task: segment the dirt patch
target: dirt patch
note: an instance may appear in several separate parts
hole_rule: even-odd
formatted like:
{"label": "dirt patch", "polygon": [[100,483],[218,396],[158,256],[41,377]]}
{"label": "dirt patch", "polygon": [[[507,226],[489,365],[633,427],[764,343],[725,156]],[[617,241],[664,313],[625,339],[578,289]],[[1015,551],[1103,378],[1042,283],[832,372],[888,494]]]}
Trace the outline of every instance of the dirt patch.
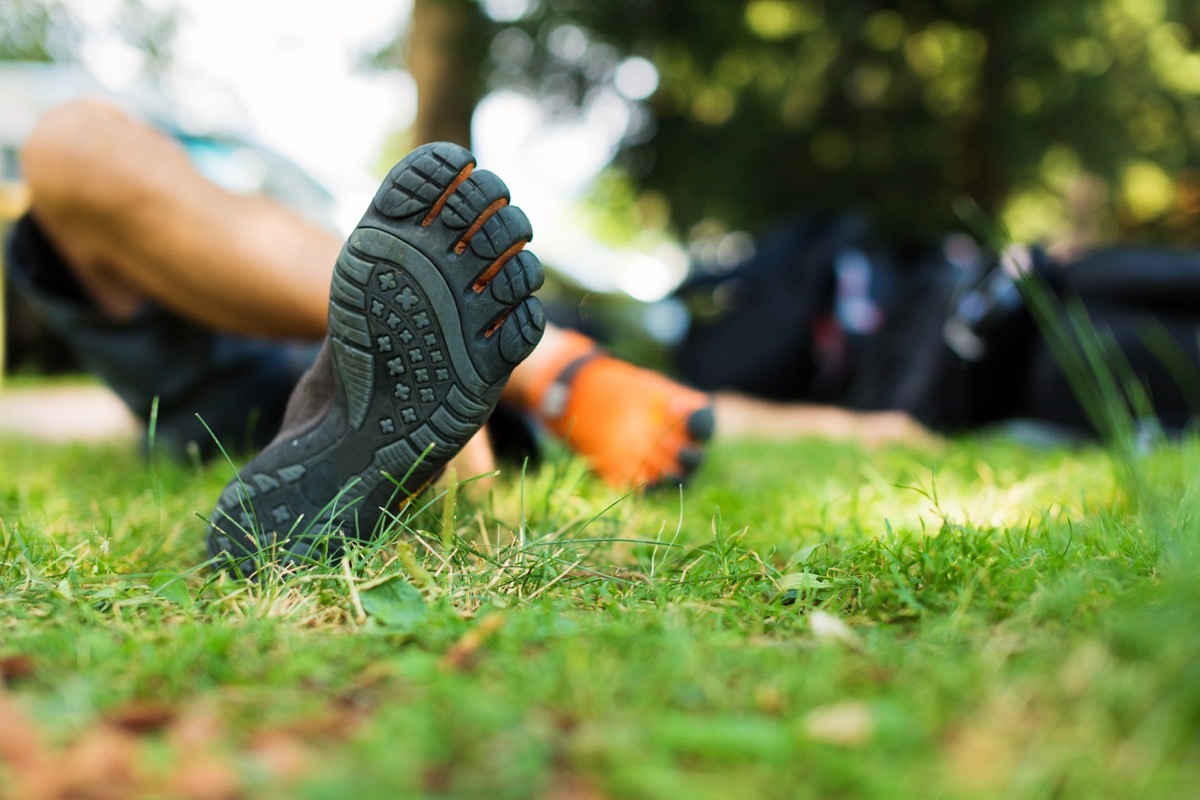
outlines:
{"label": "dirt patch", "polygon": [[103,386],[65,385],[46,387],[0,388],[0,436],[30,438],[43,441],[61,442],[80,441],[91,442],[137,438],[142,426],[113,392]]}

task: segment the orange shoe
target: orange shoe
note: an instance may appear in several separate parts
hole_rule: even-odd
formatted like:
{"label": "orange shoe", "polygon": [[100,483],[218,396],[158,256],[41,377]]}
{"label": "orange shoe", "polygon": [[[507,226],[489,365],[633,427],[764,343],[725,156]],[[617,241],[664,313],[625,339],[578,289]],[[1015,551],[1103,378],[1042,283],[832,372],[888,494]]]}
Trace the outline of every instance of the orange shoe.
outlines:
{"label": "orange shoe", "polygon": [[524,398],[528,409],[534,412],[545,427],[586,459],[594,473],[616,488],[682,483],[700,465],[704,455],[704,444],[712,437],[714,422],[711,397],[684,386],[656,372],[636,367],[601,350],[591,339],[575,332],[563,331],[552,360],[541,367]]}

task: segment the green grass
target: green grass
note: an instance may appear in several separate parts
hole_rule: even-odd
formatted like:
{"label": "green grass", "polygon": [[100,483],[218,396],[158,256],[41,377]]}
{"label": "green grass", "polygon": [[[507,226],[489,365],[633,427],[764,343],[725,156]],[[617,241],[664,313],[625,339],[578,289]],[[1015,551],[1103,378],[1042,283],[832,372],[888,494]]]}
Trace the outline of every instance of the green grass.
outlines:
{"label": "green grass", "polygon": [[524,476],[511,469],[487,492],[432,496],[382,543],[288,582],[241,583],[203,569],[203,517],[231,473],[228,465],[147,464],[132,447],[55,447],[8,440],[0,448],[0,699],[0,797],[291,797],[308,798],[450,796],[582,798],[879,797],[1191,797],[1200,783],[1200,587],[1196,582],[1200,446],[1192,440],[1117,463],[1101,448],[1034,450],[999,439],[975,438],[928,450],[894,448],[873,452],[821,442],[725,444],[686,491],[621,498],[562,458]]}

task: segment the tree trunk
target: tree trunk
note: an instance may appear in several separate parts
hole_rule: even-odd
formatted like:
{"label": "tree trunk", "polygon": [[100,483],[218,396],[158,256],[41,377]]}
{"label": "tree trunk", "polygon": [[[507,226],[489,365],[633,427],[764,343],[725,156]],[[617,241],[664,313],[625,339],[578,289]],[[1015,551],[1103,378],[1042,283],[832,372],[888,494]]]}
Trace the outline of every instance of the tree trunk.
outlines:
{"label": "tree trunk", "polygon": [[481,72],[486,53],[487,39],[486,20],[475,0],[414,0],[408,44],[408,67],[416,82],[418,93],[418,109],[413,132],[415,145],[433,141],[449,141],[470,147],[472,113],[481,95]]}

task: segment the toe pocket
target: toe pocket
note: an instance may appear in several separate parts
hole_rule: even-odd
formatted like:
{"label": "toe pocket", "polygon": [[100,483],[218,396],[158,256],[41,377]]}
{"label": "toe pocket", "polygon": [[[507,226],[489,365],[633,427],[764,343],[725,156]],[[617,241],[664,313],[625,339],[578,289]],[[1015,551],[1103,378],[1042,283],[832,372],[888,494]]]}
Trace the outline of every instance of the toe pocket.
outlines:
{"label": "toe pocket", "polygon": [[[528,243],[533,237],[531,222],[520,208],[513,206],[506,206],[487,219],[478,232],[470,239],[470,249],[477,257],[486,261],[488,265],[494,267],[493,274],[504,264],[496,265],[497,260],[507,256],[511,257],[513,249]],[[485,269],[477,281],[486,283],[490,278]]]}
{"label": "toe pocket", "polygon": [[424,216],[446,201],[447,194],[470,174],[475,163],[472,153],[460,146],[444,142],[426,145],[416,149],[394,166],[374,199],[375,208],[383,215],[400,219],[418,215]]}
{"label": "toe pocket", "polygon": [[504,306],[511,306],[538,290],[544,282],[544,271],[539,259],[531,252],[523,250],[507,261],[488,283],[482,284],[476,280],[476,290],[481,291],[486,287],[494,301]]}
{"label": "toe pocket", "polygon": [[525,359],[533,350],[541,339],[545,326],[545,317],[540,301],[533,297],[528,297],[505,318],[493,335],[497,337],[500,355],[510,365],[516,365]]}
{"label": "toe pocket", "polygon": [[472,230],[480,224],[497,209],[508,203],[509,195],[507,188],[503,181],[492,172],[485,170],[475,170],[466,181],[462,182],[448,199],[441,219],[445,225],[455,230]]}

